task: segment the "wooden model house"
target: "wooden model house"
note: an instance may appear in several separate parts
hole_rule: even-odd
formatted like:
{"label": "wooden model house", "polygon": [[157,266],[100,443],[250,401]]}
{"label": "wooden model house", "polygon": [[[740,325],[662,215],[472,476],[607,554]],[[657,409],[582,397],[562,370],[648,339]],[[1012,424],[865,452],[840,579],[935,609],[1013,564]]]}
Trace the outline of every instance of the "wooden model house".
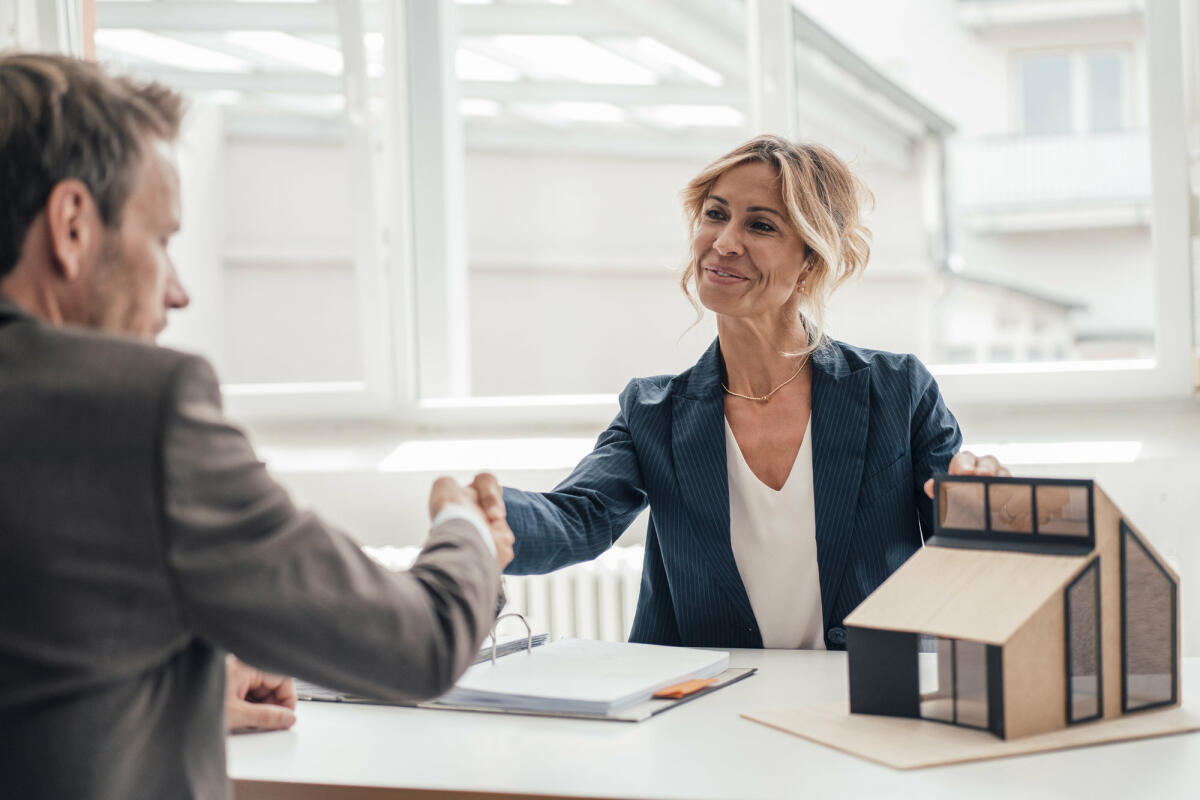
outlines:
{"label": "wooden model house", "polygon": [[935,483],[935,536],[846,618],[851,712],[921,718],[987,730],[1009,739],[1179,703],[1180,645],[1178,576],[1092,480],[1074,480],[940,476]]}

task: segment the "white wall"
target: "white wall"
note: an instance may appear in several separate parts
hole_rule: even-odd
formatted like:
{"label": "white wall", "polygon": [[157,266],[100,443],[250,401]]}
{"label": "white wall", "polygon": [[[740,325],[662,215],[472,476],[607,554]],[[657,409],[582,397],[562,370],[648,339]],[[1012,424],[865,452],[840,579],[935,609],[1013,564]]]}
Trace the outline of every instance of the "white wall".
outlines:
{"label": "white wall", "polygon": [[1054,296],[1082,299],[1089,306],[1076,317],[1077,329],[1082,334],[1117,331],[1153,331],[1153,274],[1148,231],[1144,228],[1103,228],[1086,230],[1019,233],[964,238],[961,244],[967,263],[1005,272],[1026,285],[1038,287]]}

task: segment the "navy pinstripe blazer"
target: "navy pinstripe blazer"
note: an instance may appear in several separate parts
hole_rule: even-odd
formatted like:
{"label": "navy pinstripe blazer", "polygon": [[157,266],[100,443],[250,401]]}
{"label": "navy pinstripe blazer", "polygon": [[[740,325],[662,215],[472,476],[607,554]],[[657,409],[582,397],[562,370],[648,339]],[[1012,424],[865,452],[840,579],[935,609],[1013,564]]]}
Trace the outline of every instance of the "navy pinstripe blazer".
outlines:
{"label": "navy pinstripe blazer", "polygon": [[[732,552],[719,343],[714,342],[694,367],[678,375],[632,380],[620,397],[620,412],[589,454],[561,484],[546,494],[504,489],[508,520],[516,536],[515,556],[507,571],[514,574],[541,573],[593,558],[612,545],[647,503],[650,507],[642,582],[630,640],[670,645],[760,648],[762,639]],[[922,545],[922,530],[932,531],[932,502],[924,495],[923,484],[934,472],[945,471],[962,438],[930,372],[913,356],[863,349],[832,341],[813,354],[811,423],[818,567],[827,647],[844,649],[843,618]]]}

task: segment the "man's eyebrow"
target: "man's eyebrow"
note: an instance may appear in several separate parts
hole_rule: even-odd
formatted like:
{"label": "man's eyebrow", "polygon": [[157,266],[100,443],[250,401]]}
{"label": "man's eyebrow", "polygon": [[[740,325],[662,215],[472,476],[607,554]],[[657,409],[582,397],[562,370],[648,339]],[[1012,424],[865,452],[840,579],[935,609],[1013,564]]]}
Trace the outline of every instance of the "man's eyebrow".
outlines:
{"label": "man's eyebrow", "polygon": [[[773,214],[783,219],[785,218],[783,214],[769,207],[759,206],[752,206],[746,210],[750,212],[765,212]],[[709,195],[709,199],[717,202],[724,206],[728,207],[729,205],[728,201],[717,195]]]}

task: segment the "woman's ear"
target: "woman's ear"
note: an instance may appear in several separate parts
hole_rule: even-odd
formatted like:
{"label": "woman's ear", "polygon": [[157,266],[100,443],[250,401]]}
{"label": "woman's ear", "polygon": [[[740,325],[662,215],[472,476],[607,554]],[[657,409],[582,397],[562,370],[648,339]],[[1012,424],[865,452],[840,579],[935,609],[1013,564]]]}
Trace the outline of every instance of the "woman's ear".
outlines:
{"label": "woman's ear", "polygon": [[74,283],[84,276],[93,262],[105,232],[98,208],[91,193],[83,182],[76,179],[60,181],[52,190],[45,206],[46,219],[53,268],[59,278],[68,283]]}

